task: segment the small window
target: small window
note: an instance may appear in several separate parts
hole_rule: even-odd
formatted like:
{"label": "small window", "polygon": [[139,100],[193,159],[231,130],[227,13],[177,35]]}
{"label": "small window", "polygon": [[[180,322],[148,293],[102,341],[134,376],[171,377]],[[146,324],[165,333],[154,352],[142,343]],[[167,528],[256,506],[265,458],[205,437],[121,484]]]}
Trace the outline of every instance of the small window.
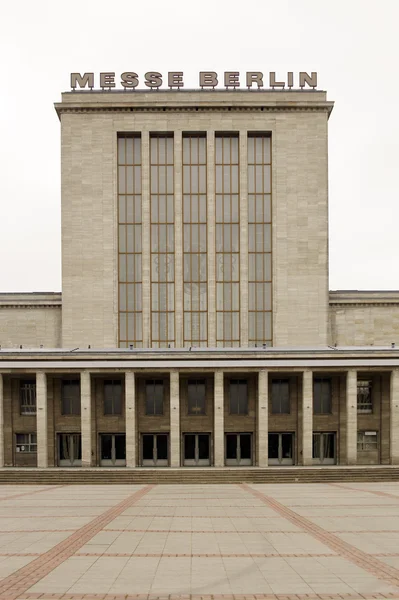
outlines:
{"label": "small window", "polygon": [[36,415],[36,382],[33,380],[20,380],[20,415]]}
{"label": "small window", "polygon": [[37,437],[36,433],[24,434],[20,434],[16,433],[16,452],[22,452],[26,453],[28,452],[33,453],[37,453]]}
{"label": "small window", "polygon": [[61,405],[62,415],[80,415],[81,413],[80,385],[80,380],[62,380],[61,399]]}
{"label": "small window", "polygon": [[331,414],[332,410],[332,398],[331,383],[331,379],[327,378],[318,378],[314,380],[313,389],[313,410],[314,414]]}
{"label": "small window", "polygon": [[230,380],[230,414],[243,415],[248,415],[248,397],[247,380],[240,380]]}
{"label": "small window", "polygon": [[162,380],[147,380],[146,383],[146,415],[163,415],[163,404],[164,386]]}
{"label": "small window", "polygon": [[357,413],[372,413],[373,409],[372,400],[372,384],[371,380],[358,380],[357,385]]}
{"label": "small window", "polygon": [[104,380],[104,415],[122,415],[122,388],[120,380]]}
{"label": "small window", "polygon": [[188,415],[205,415],[206,387],[205,380],[188,380]]}
{"label": "small window", "polygon": [[358,431],[357,438],[357,449],[359,452],[366,451],[374,451],[378,450],[378,436],[377,431]]}
{"label": "small window", "polygon": [[290,412],[289,384],[289,379],[280,379],[276,380],[272,380],[272,414],[289,414]]}

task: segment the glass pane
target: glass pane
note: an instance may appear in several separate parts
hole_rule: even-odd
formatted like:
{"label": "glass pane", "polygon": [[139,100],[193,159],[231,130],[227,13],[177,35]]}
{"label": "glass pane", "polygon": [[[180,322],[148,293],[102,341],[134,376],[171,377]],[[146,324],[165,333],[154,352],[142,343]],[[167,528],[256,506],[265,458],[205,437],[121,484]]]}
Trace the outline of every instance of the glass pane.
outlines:
{"label": "glass pane", "polygon": [[79,434],[75,434],[71,437],[73,437],[73,456],[74,460],[81,460],[81,435]]}
{"label": "glass pane", "polygon": [[152,433],[151,435],[143,435],[143,459],[146,460],[152,460],[154,459],[153,452],[153,442],[154,442]]}
{"label": "glass pane", "polygon": [[334,457],[335,443],[335,434],[333,433],[327,433],[323,434],[323,457],[333,459]]}
{"label": "glass pane", "polygon": [[105,434],[101,435],[101,459],[106,460],[111,460],[112,458],[112,435],[108,434]]}
{"label": "glass pane", "polygon": [[59,454],[60,460],[70,460],[71,458],[71,436],[68,434],[61,434],[59,437]]}
{"label": "glass pane", "polygon": [[292,445],[293,438],[292,434],[284,434],[283,432],[282,437],[282,459],[286,458],[291,459],[292,457]]}
{"label": "glass pane", "polygon": [[226,437],[226,458],[229,459],[236,459],[237,457],[237,435],[235,434],[227,434]]}
{"label": "glass pane", "polygon": [[185,459],[195,459],[195,437],[197,437],[193,434],[186,434],[184,437],[184,450],[185,454],[184,455]]}
{"label": "glass pane", "polygon": [[240,455],[241,459],[251,459],[251,434],[240,434],[240,444],[241,450]]}
{"label": "glass pane", "polygon": [[278,459],[279,457],[279,434],[275,433],[269,433],[268,440],[268,455],[269,459]]}
{"label": "glass pane", "polygon": [[199,434],[198,437],[198,458],[201,460],[209,459],[209,435],[205,434]]}
{"label": "glass pane", "polygon": [[115,435],[115,459],[118,460],[125,460],[126,458],[126,450],[125,435],[121,434],[117,434],[119,435]]}
{"label": "glass pane", "polygon": [[168,458],[168,436],[165,434],[158,434],[156,437],[157,456],[157,460],[167,460]]}
{"label": "glass pane", "polygon": [[320,459],[320,434],[313,434],[313,452],[312,454],[313,458],[318,459]]}

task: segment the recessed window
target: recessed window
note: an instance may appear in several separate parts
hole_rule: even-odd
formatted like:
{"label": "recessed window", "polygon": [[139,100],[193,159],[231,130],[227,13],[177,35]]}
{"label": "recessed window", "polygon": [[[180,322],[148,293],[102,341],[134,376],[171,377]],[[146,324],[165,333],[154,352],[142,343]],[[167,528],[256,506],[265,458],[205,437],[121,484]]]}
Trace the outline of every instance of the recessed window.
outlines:
{"label": "recessed window", "polygon": [[377,431],[358,431],[357,438],[357,449],[359,452],[374,451],[378,450],[378,436]]}
{"label": "recessed window", "polygon": [[188,380],[188,415],[205,415],[205,411],[206,389],[205,380]]}
{"label": "recessed window", "polygon": [[236,380],[230,380],[229,398],[230,406],[230,414],[241,415],[248,415],[248,388],[246,380]]}
{"label": "recessed window", "polygon": [[332,410],[332,392],[331,379],[327,378],[315,378],[313,386],[313,402],[314,414],[331,414]]}
{"label": "recessed window", "polygon": [[289,384],[289,379],[280,379],[272,381],[272,414],[289,414],[290,412]]}
{"label": "recessed window", "polygon": [[20,415],[36,415],[36,384],[35,380],[20,380]]}
{"label": "recessed window", "polygon": [[163,415],[163,406],[164,386],[162,380],[146,380],[146,415]]}
{"label": "recessed window", "polygon": [[372,402],[372,384],[371,380],[358,380],[357,385],[357,413],[372,413],[373,409]]}
{"label": "recessed window", "polygon": [[62,380],[61,387],[61,409],[62,415],[80,415],[81,413],[80,385],[80,380]]}
{"label": "recessed window", "polygon": [[104,380],[104,415],[120,415],[122,412],[122,388],[120,380]]}
{"label": "recessed window", "polygon": [[37,437],[36,433],[20,434],[16,433],[16,452],[31,453],[37,453]]}

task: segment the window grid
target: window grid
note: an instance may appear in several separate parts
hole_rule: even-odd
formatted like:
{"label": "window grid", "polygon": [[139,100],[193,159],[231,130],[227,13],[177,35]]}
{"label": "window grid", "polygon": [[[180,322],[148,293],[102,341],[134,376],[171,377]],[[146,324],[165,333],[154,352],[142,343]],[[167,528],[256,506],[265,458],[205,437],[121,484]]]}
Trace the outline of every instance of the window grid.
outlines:
{"label": "window grid", "polygon": [[232,346],[236,347],[240,345],[240,256],[239,252],[240,244],[239,217],[239,136],[224,134],[215,137],[216,199],[216,343],[218,347]]}
{"label": "window grid", "polygon": [[357,451],[373,451],[378,450],[378,436],[376,431],[371,432],[358,431],[357,436]]}
{"label": "window grid", "polygon": [[130,134],[118,135],[118,224],[119,230],[118,257],[119,289],[119,347],[129,347],[130,343],[137,347],[143,347],[142,320],[142,197],[141,138]]}
{"label": "window grid", "polygon": [[24,452],[37,453],[37,433],[20,434],[16,433],[16,452]]}
{"label": "window grid", "polygon": [[163,347],[174,346],[175,340],[175,272],[174,223],[174,160],[173,156],[174,148],[174,141],[171,135],[152,135],[150,139],[151,221],[151,347]]}
{"label": "window grid", "polygon": [[26,380],[20,382],[20,415],[36,415],[36,382],[32,380]]}
{"label": "window grid", "polygon": [[249,268],[248,272],[249,334],[249,345],[272,345],[272,282],[271,203],[271,137],[264,135],[248,135],[248,260]]}
{"label": "window grid", "polygon": [[357,383],[357,413],[369,414],[373,412],[372,397],[372,382],[369,380],[359,380]]}
{"label": "window grid", "polygon": [[207,200],[206,192],[207,188],[206,165],[206,136],[188,135],[183,137],[183,277],[184,299],[184,345],[207,346],[208,341],[207,322]]}
{"label": "window grid", "polygon": [[164,387],[163,380],[147,380],[145,384],[145,391],[146,413],[147,416],[159,416],[163,415]]}

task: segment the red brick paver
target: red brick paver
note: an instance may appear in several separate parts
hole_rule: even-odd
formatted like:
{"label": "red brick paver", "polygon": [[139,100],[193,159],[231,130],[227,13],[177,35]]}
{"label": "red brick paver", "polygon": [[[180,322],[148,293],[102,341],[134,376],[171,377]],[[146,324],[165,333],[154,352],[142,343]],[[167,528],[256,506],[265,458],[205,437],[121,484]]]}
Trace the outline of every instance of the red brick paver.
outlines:
{"label": "red brick paver", "polygon": [[327,484],[334,487],[338,487],[344,489],[366,493],[368,493],[382,497],[386,497],[395,499],[399,502],[399,497],[398,495],[390,494],[391,493],[381,491],[368,489],[363,489],[350,486],[346,484],[334,483],[329,483]]}
{"label": "red brick paver", "polygon": [[259,491],[252,488],[247,484],[239,484],[241,488],[246,490],[257,498],[261,499],[264,503],[290,522],[301,528],[306,532],[322,543],[350,561],[378,578],[387,582],[392,585],[399,586],[399,570],[387,565],[373,556],[369,555],[350,544],[342,540],[332,533],[313,523],[306,518],[300,515],[271,497]]}
{"label": "red brick paver", "polygon": [[165,594],[161,595],[151,594],[72,594],[68,593],[62,594],[48,594],[44,593],[40,594],[27,593],[20,596],[20,600],[48,600],[52,599],[63,600],[147,600],[367,600],[373,599],[388,600],[399,600],[399,594],[383,594],[379,593],[363,594],[351,594],[347,593],[335,594],[234,594],[191,595]]}
{"label": "red brick paver", "polygon": [[18,494],[8,496],[0,497],[0,501],[5,501],[11,499],[19,498],[20,497],[27,496],[53,490],[58,489],[65,487],[65,485],[59,485],[55,486],[52,486],[43,488],[33,491],[25,492]]}
{"label": "red brick paver", "polygon": [[[76,531],[66,539],[33,561],[2,580],[0,583],[0,599],[5,600],[15,600],[23,596],[29,588],[46,576],[58,566],[73,555],[84,545],[98,533],[103,530],[106,525],[119,516],[127,509],[135,504],[155,486],[147,485],[101,515],[98,516],[92,521]],[[63,598],[73,598],[73,595],[64,594]],[[44,597],[47,595],[43,594],[35,597]]]}

